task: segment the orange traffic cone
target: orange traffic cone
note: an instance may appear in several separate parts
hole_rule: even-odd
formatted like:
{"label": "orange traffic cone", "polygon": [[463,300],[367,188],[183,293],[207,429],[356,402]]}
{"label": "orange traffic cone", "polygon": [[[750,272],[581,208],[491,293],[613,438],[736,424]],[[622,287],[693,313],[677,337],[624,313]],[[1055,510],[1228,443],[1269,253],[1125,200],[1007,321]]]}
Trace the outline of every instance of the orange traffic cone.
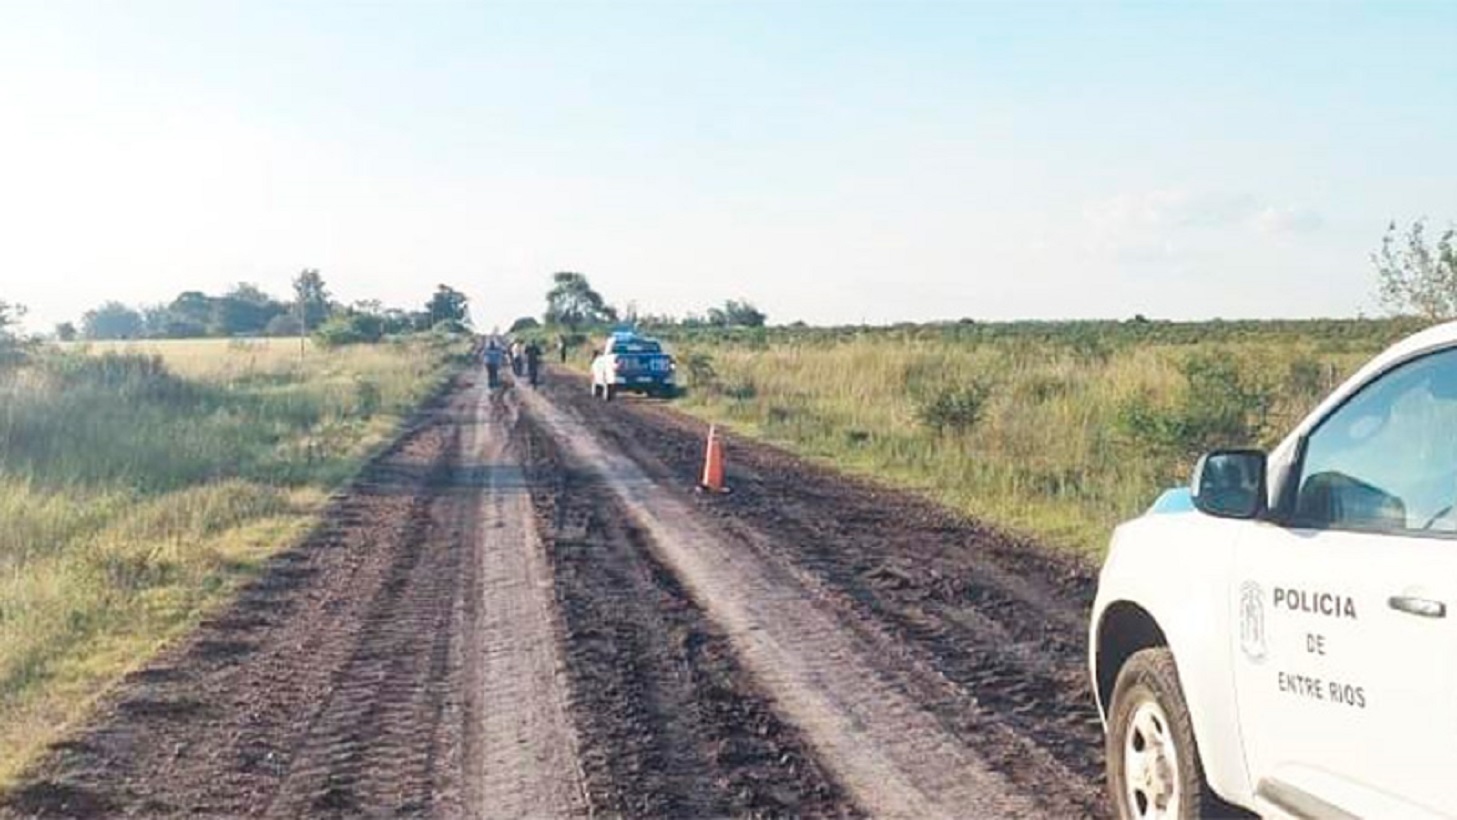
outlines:
{"label": "orange traffic cone", "polygon": [[715,426],[710,426],[707,442],[704,468],[702,481],[700,487],[705,491],[719,493],[728,491],[724,485],[724,459],[722,443],[717,434]]}

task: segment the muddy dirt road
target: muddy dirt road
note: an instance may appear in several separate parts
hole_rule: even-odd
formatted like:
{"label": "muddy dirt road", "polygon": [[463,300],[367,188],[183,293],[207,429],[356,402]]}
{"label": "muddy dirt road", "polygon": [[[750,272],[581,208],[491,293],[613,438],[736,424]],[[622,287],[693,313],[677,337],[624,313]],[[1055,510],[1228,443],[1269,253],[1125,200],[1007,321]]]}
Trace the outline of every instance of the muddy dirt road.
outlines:
{"label": "muddy dirt road", "polygon": [[0,804],[7,815],[528,816],[851,816],[914,817],[1097,816],[1105,812],[1098,784],[1100,737],[1082,671],[1083,621],[1093,586],[1088,570],[906,496],[839,476],[759,445],[729,440],[731,495],[708,497],[690,491],[701,454],[702,427],[657,403],[592,401],[584,384],[560,374],[539,391],[517,386],[489,392],[470,373],[334,502],[316,533],[274,560],[231,606],[126,680]]}

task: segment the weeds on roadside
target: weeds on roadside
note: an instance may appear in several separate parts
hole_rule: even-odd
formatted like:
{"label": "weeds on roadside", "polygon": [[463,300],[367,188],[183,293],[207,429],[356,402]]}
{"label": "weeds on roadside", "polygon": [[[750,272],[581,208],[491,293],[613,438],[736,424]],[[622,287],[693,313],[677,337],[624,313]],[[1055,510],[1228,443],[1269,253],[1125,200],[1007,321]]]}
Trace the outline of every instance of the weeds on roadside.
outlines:
{"label": "weeds on roadside", "polygon": [[882,328],[773,328],[754,335],[734,330],[662,331],[688,369],[696,360],[709,366],[688,379],[694,388],[680,406],[808,455],[920,490],[956,508],[1092,555],[1103,549],[1112,525],[1143,510],[1162,488],[1185,481],[1192,461],[1204,448],[1227,444],[1269,446],[1343,377],[1376,351],[1416,328],[1409,320],[1369,321],[1169,323],[1168,321],[986,324],[974,322]]}
{"label": "weeds on roadside", "polygon": [[0,371],[0,790],[23,762],[78,713],[102,686],[191,624],[264,558],[305,528],[329,491],[352,473],[370,447],[389,438],[397,422],[449,373],[457,348],[429,343],[356,347],[332,351],[300,350],[294,342],[215,341],[34,349],[23,363]]}

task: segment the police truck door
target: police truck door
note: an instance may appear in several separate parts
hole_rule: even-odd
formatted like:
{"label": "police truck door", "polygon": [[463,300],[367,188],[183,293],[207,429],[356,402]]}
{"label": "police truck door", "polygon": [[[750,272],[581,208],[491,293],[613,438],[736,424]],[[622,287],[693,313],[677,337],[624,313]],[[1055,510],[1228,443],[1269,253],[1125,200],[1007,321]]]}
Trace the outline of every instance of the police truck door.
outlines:
{"label": "police truck door", "polygon": [[1374,379],[1309,432],[1275,521],[1254,525],[1237,547],[1235,678],[1247,761],[1261,798],[1284,808],[1326,814],[1331,808],[1366,816],[1449,811],[1457,804],[1457,742],[1457,530],[1457,352],[1449,350],[1406,362]]}

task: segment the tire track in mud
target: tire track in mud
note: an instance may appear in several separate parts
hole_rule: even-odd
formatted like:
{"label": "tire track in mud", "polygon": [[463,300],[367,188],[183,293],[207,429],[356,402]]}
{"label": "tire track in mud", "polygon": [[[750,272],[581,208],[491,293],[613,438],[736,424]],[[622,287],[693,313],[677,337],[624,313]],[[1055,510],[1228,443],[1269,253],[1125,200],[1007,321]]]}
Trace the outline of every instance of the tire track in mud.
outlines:
{"label": "tire track in mud", "polygon": [[330,504],[322,523],[303,542],[271,559],[235,601],[127,679],[0,804],[0,816],[327,816],[608,815],[629,816],[1070,816],[1102,813],[1093,770],[1100,746],[1082,678],[1081,621],[1089,575],[918,500],[819,470],[764,446],[735,446],[729,465],[735,494],[709,500],[673,488],[691,484],[700,459],[701,427],[653,404],[592,404],[574,382],[486,392],[470,374]]}
{"label": "tire track in mud", "polygon": [[551,597],[543,592],[542,546],[535,536],[522,471],[507,448],[515,417],[496,394],[474,386],[458,396],[450,429],[452,458],[440,464],[429,516],[419,515],[361,630],[361,640],[267,813],[272,816],[445,815],[496,813],[514,816],[565,816],[583,811],[575,765],[576,751],[557,678],[559,631],[553,625]]}
{"label": "tire track in mud", "polygon": [[[383,810],[395,814],[422,814],[434,805],[442,753],[450,754],[452,728],[443,721],[448,693],[459,679],[459,667],[451,668],[452,615],[463,588],[459,581],[463,553],[435,536],[450,525],[446,511],[424,502],[414,507],[406,528],[406,538],[369,603],[354,651],[337,675],[320,713],[315,716],[266,815],[275,817],[340,816]],[[427,480],[432,487],[442,484],[449,472],[449,461],[436,463]],[[450,451],[459,448],[459,429],[447,432]]]}
{"label": "tire track in mud", "polygon": [[60,742],[0,804],[0,816],[555,816],[856,815],[860,812],[738,666],[725,637],[710,625],[611,500],[611,492],[557,456],[555,446],[519,418],[512,390],[485,391],[469,376],[337,498],[313,534],[273,559],[232,603],[116,687],[89,721]]}
{"label": "tire track in mud", "polygon": [[[657,484],[624,455],[605,448],[579,416],[532,395],[527,410],[579,461],[590,466],[650,535],[657,555],[691,591],[694,599],[726,630],[745,666],[818,750],[822,759],[870,814],[889,817],[926,817],[1067,815],[1075,807],[1055,782],[1035,794],[1018,789],[989,767],[980,750],[948,733],[920,703],[915,670],[884,654],[889,641],[862,639],[877,630],[868,623],[849,630],[819,591],[731,540],[711,532],[685,502]],[[1041,775],[1050,779],[1061,772],[1032,761]]]}
{"label": "tire track in mud", "polygon": [[461,631],[476,638],[477,646],[470,647],[465,688],[467,732],[466,776],[467,802],[479,814],[516,817],[582,816],[588,809],[575,729],[568,712],[562,626],[552,590],[552,566],[538,533],[527,480],[515,448],[519,415],[498,391],[480,399],[461,470],[463,493],[479,488],[478,510],[469,539],[482,547],[474,568],[481,581],[467,581],[483,594],[470,596],[469,627]]}
{"label": "tire track in mud", "polygon": [[[729,479],[736,491],[725,497],[682,496],[731,540],[785,569],[838,613],[843,624],[896,659],[921,703],[964,744],[983,751],[990,766],[1027,793],[1050,798],[1058,816],[1103,816],[1108,810],[1102,792],[1102,735],[1085,674],[1085,620],[1094,589],[1094,572],[1083,563],[989,529],[914,496],[837,474],[769,447],[735,438],[730,440]],[[705,426],[655,402],[602,402],[592,400],[579,380],[556,371],[547,391],[555,403],[578,412],[591,428],[635,460],[656,482],[690,487],[701,464]]]}
{"label": "tire track in mud", "polygon": [[611,815],[641,817],[806,816],[855,817],[864,814],[816,760],[798,731],[784,722],[738,664],[727,637],[710,623],[673,574],[657,560],[646,535],[631,520],[600,476],[565,453],[556,438],[529,416],[520,441],[528,467],[534,500],[556,569],[556,591],[568,632],[567,651],[587,789],[594,810]]}

